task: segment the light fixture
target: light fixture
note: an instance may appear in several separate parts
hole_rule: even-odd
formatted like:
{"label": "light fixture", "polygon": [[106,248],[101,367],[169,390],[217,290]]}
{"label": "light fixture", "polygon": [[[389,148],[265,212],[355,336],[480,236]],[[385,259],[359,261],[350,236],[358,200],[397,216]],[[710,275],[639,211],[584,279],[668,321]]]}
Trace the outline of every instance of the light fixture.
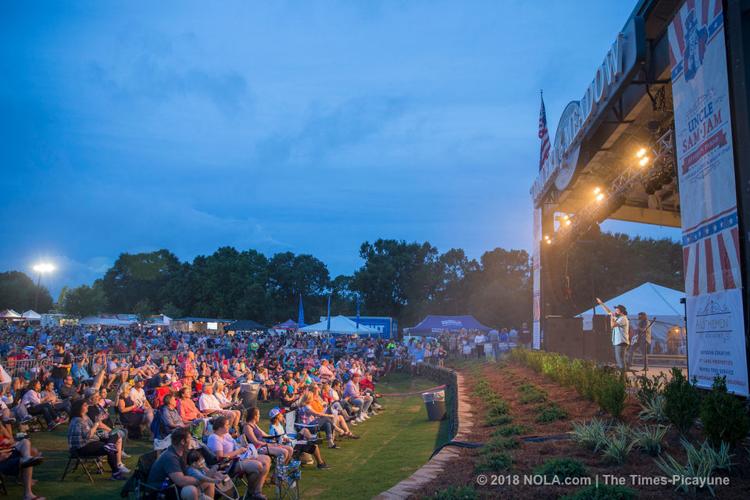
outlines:
{"label": "light fixture", "polygon": [[595,199],[596,199],[597,202],[600,202],[604,200],[605,196],[604,194],[600,192],[600,193],[597,194]]}
{"label": "light fixture", "polygon": [[644,158],[642,157],[646,156],[647,152],[646,148],[641,148],[637,151],[636,156],[638,158]]}
{"label": "light fixture", "polygon": [[546,242],[548,245],[552,243],[552,240],[550,239],[546,239]]}
{"label": "light fixture", "polygon": [[639,161],[639,165],[642,167],[644,167],[650,162],[650,158],[647,156],[642,156]]}
{"label": "light fixture", "polygon": [[569,218],[565,220],[565,225],[567,226],[571,225],[572,222]]}
{"label": "light fixture", "polygon": [[597,187],[594,188],[593,192],[595,195],[599,195],[597,194],[601,193],[601,188],[597,186]]}
{"label": "light fixture", "polygon": [[52,272],[55,270],[55,266],[52,264],[48,262],[41,262],[34,265],[33,268],[34,271],[39,274],[44,274]]}

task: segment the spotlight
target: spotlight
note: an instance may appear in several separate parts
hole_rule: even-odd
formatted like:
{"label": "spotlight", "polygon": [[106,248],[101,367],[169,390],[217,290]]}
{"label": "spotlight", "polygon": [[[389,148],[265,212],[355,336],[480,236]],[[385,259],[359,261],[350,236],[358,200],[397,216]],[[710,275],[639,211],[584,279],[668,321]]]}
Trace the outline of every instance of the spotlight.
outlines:
{"label": "spotlight", "polygon": [[546,242],[548,245],[552,243],[552,240],[550,239],[546,239]]}
{"label": "spotlight", "polygon": [[595,195],[599,195],[597,194],[601,193],[601,188],[597,186],[597,187],[594,188],[593,192]]}
{"label": "spotlight", "polygon": [[564,223],[565,223],[566,227],[567,226],[571,225],[572,221],[568,218],[569,219],[566,219]]}
{"label": "spotlight", "polygon": [[650,162],[650,158],[647,156],[642,156],[639,161],[639,165],[642,167],[644,167]]}
{"label": "spotlight", "polygon": [[646,148],[641,148],[637,151],[636,156],[638,159],[642,158],[646,156],[647,152]]}
{"label": "spotlight", "polygon": [[600,193],[597,194],[595,199],[596,199],[597,202],[600,202],[604,200],[605,196],[604,194],[600,192]]}

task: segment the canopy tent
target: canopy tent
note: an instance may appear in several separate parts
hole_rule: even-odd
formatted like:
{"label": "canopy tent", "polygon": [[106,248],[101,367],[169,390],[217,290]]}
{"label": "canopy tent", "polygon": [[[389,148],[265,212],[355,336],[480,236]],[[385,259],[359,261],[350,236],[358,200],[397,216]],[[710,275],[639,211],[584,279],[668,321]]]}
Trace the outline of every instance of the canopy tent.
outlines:
{"label": "canopy tent", "polygon": [[[669,333],[684,336],[684,308],[680,301],[686,293],[647,282],[605,302],[612,309],[617,305],[624,305],[627,310],[632,329],[636,327],[638,313],[645,312],[650,320],[655,320],[652,325],[652,350],[658,341],[665,347]],[[593,330],[593,315],[607,315],[602,307],[598,306],[578,314],[583,320],[583,330]]]}
{"label": "canopy tent", "polygon": [[0,319],[17,320],[18,320],[22,319],[22,315],[12,309],[5,309],[7,310],[0,311]]}
{"label": "canopy tent", "polygon": [[263,331],[267,330],[267,327],[255,321],[251,320],[239,320],[225,326],[224,330],[228,332],[230,331],[237,332],[259,331]]}
{"label": "canopy tent", "polygon": [[404,332],[410,335],[425,335],[455,332],[462,330],[469,330],[489,332],[490,328],[482,324],[471,315],[455,316],[449,316],[427,315],[420,323],[413,327],[405,329]]}
{"label": "canopy tent", "polygon": [[306,326],[299,330],[306,333],[321,332],[329,332],[333,334],[340,334],[349,335],[353,334],[366,335],[380,335],[376,329],[368,327],[362,324],[358,326],[355,322],[344,316],[339,316],[330,317],[330,330],[328,327],[328,320],[326,319],[318,323]]}
{"label": "canopy tent", "polygon": [[281,323],[274,326],[274,329],[282,329],[295,330],[298,328],[298,324],[294,321],[290,319],[289,319]]}
{"label": "canopy tent", "polygon": [[173,319],[163,314],[148,316],[146,319],[145,324],[148,326],[162,326],[166,327],[170,326],[172,320]]}
{"label": "canopy tent", "polygon": [[79,325],[88,326],[102,326],[125,327],[138,323],[137,315],[123,314],[117,314],[119,315],[97,316],[89,316],[84,318],[79,321]]}
{"label": "canopy tent", "polygon": [[31,321],[40,321],[42,316],[38,313],[32,310],[28,310],[23,313],[22,318]]}

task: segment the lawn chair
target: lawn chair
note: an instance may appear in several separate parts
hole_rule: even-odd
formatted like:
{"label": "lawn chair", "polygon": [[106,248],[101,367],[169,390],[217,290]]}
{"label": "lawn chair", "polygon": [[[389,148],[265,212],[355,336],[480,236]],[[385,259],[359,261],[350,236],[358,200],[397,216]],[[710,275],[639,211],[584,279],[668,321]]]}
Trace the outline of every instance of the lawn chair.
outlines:
{"label": "lawn chair", "polygon": [[276,490],[276,498],[280,500],[286,499],[293,500],[299,500],[300,496],[299,489],[299,483],[301,479],[301,473],[300,462],[295,460],[288,465],[284,464],[283,458],[280,455],[276,460],[274,475]]}
{"label": "lawn chair", "polygon": [[180,491],[178,487],[169,480],[158,489],[148,484],[148,477],[151,469],[158,456],[158,451],[151,451],[140,456],[135,470],[132,476],[124,486],[120,496],[126,496],[131,493],[135,493],[135,498],[139,500],[153,500],[174,499],[176,500],[180,498]]}
{"label": "lawn chair", "polygon": [[80,467],[85,473],[92,485],[94,481],[88,466],[93,464],[96,468],[95,474],[103,474],[103,469],[100,457],[79,456],[76,450],[69,450],[69,458],[63,471],[60,481],[63,482],[67,474],[75,472]]}

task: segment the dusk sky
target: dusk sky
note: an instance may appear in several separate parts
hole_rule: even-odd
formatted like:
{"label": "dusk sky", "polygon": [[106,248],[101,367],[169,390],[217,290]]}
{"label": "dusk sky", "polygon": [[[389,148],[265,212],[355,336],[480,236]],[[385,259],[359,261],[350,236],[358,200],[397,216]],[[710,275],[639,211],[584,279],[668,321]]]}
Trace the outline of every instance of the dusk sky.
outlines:
{"label": "dusk sky", "polygon": [[[313,254],[327,263],[332,275],[352,273],[360,264],[357,252],[362,241],[389,238],[431,242],[442,251],[461,246],[473,258],[494,247],[531,249],[531,212],[529,189],[537,172],[539,89],[543,88],[552,135],[565,103],[579,98],[633,8],[635,0],[439,2],[428,1],[368,2],[3,2],[0,11],[0,156],[2,175],[0,270],[27,271],[37,259],[50,259],[59,269],[46,283],[55,295],[62,286],[93,282],[122,253],[168,248],[184,261],[226,245],[257,249],[269,255],[281,251]],[[677,232],[645,228],[641,233],[677,236]]]}

